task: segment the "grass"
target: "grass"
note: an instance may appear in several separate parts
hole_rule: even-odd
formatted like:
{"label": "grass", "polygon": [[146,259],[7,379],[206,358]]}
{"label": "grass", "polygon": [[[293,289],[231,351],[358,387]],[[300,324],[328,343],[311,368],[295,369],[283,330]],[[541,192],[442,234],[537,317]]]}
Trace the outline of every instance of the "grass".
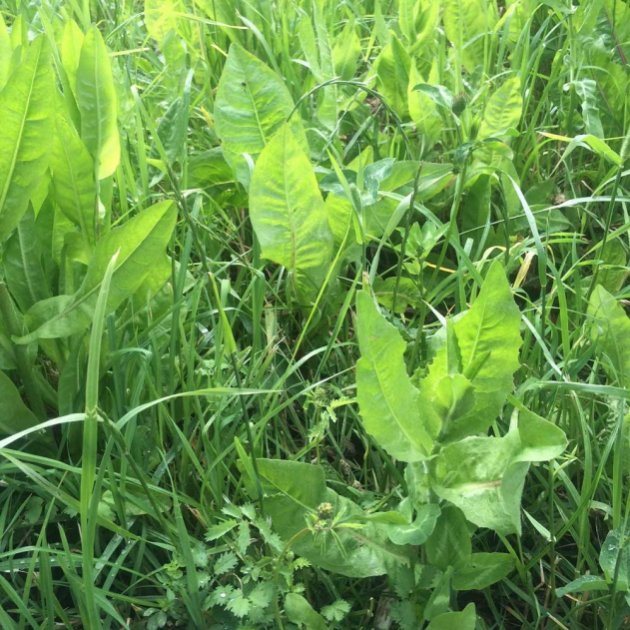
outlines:
{"label": "grass", "polygon": [[[354,296],[363,283],[393,278],[394,322],[409,343],[408,364],[428,364],[431,338],[445,316],[467,309],[491,258],[504,261],[521,314],[522,345],[515,398],[565,431],[569,446],[560,458],[531,467],[523,497],[522,537],[476,530],[473,550],[510,552],[516,563],[512,574],[486,589],[448,595],[455,611],[474,601],[482,628],[619,628],[630,622],[630,600],[613,582],[608,590],[558,596],[555,590],[585,574],[601,575],[599,553],[610,530],[629,531],[627,385],[622,372],[590,342],[588,304],[596,283],[602,283],[628,308],[629,190],[628,7],[622,2],[583,3],[576,12],[566,2],[497,4],[524,6],[511,20],[467,46],[481,46],[480,67],[459,73],[466,53],[449,45],[441,22],[413,59],[463,100],[460,117],[439,109],[440,127],[435,143],[398,104],[390,74],[377,75],[375,60],[395,32],[409,51],[402,14],[414,3],[389,1],[146,2],[168,17],[153,22],[140,2],[2,2],[0,9],[8,28],[44,32],[58,55],[60,27],[73,18],[82,30],[97,23],[112,57],[122,155],[114,176],[100,183],[110,223],[118,226],[155,202],[170,198],[178,209],[178,222],[169,246],[172,259],[169,281],[148,301],[140,290],[113,312],[99,311],[90,335],[43,341],[31,369],[28,357],[8,372],[39,421],[59,418],[33,439],[0,440],[0,624],[7,628],[294,627],[284,604],[287,593],[302,594],[317,612],[335,604],[347,612],[329,616],[329,627],[378,628],[409,627],[385,578],[354,579],[327,572],[296,557],[265,520],[261,488],[247,489],[242,471],[255,473],[259,456],[317,462],[324,466],[330,487],[368,506],[388,508],[406,485],[403,469],[365,434],[356,402]],[[215,95],[229,45],[239,43],[282,77],[305,124],[320,188],[335,183],[361,208],[348,165],[364,156],[371,162],[388,158],[453,164],[454,181],[432,197],[423,196],[417,179],[381,195],[403,210],[390,233],[359,246],[352,257],[330,267],[320,294],[307,306],[294,302],[286,269],[264,260],[249,220],[247,194],[221,156],[214,120]],[[520,77],[523,102],[515,132],[481,166],[473,160],[485,149],[474,144],[488,99],[512,71]],[[359,46],[349,77],[327,66],[324,33],[343,54],[342,32],[353,24]],[[417,295],[407,307],[395,308],[405,296],[404,278],[411,278]],[[7,329],[11,307],[0,285],[1,324]],[[601,130],[600,145],[565,141]],[[494,422],[491,433],[503,435],[510,419],[508,413]],[[328,97],[338,104],[332,119],[323,109]],[[2,273],[11,290],[10,270]],[[3,246],[4,271],[9,247]]]}

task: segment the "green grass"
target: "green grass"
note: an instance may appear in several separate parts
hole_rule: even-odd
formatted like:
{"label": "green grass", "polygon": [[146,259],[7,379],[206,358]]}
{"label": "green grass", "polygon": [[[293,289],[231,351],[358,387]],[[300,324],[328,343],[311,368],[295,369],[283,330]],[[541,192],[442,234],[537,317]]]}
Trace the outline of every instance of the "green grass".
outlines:
{"label": "green grass", "polygon": [[[116,173],[92,184],[103,204],[102,236],[164,199],[174,203],[178,219],[167,246],[169,269],[163,280],[137,286],[111,309],[106,298],[122,281],[102,270],[98,303],[82,330],[20,345],[14,341],[35,329],[34,318],[25,315],[37,301],[79,290],[92,249],[72,220],[58,210],[54,173],[35,180],[28,200],[36,213],[0,245],[0,370],[25,402],[0,411],[0,624],[3,628],[104,627],[276,628],[317,627],[308,612],[295,613],[301,595],[331,628],[419,628],[426,601],[406,595],[395,575],[357,579],[333,573],[299,557],[268,521],[257,462],[263,457],[321,464],[329,487],[369,511],[395,509],[408,490],[404,469],[365,432],[356,397],[356,292],[369,285],[407,344],[407,367],[427,370],[442,321],[469,308],[493,259],[502,261],[521,315],[522,344],[513,395],[488,432],[504,436],[516,401],[564,430],[569,443],[562,456],[530,467],[521,507],[522,536],[475,528],[472,551],[509,553],[515,570],[485,589],[440,593],[453,612],[475,603],[478,628],[621,628],[630,623],[630,599],[621,579],[630,569],[619,562],[605,590],[560,595],[555,591],[584,574],[603,575],[599,556],[610,531],[624,532],[628,557],[630,444],[628,358],[614,356],[623,343],[593,342],[590,300],[601,284],[627,313],[630,242],[630,9],[621,0],[583,3],[577,8],[566,2],[441,2],[435,27],[408,16],[435,3],[400,0],[307,0],[53,1],[0,0],[0,12],[17,47],[41,32],[49,44],[60,108],[75,122],[79,116],[63,65],[62,28],[72,19],[83,33],[96,23],[110,53],[121,150]],[[230,45],[239,44],[277,74],[296,105],[291,119],[302,121],[319,190],[344,197],[356,219],[334,251],[315,290],[300,303],[291,271],[267,259],[250,221],[248,192],[222,154],[215,121],[217,90]],[[496,6],[507,19],[454,47],[448,23],[458,3],[476,16],[473,5]],[[386,177],[358,167],[390,158],[395,165],[419,160],[399,185],[386,187]],[[510,77],[518,77],[518,105],[488,114],[492,96]],[[408,92],[398,78],[406,54],[432,89]],[[427,193],[426,164],[446,164],[447,186]],[[385,225],[370,224],[371,197],[378,200]],[[437,85],[449,90],[456,102],[442,107]],[[143,14],[146,5],[167,16],[160,24]],[[6,61],[0,31],[0,87]],[[484,125],[496,125],[483,143],[477,136]],[[418,114],[407,102],[422,93]],[[21,70],[18,51],[9,72]],[[383,60],[389,45],[395,65]],[[49,419],[42,432],[28,431]]]}

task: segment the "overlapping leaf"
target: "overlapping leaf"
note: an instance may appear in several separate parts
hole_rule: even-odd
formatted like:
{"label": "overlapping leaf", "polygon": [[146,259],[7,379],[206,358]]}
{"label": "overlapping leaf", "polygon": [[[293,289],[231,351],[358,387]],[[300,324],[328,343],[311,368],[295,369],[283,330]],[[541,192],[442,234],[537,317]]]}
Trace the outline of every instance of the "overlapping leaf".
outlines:
{"label": "overlapping leaf", "polygon": [[368,292],[362,291],[357,294],[357,331],[361,356],[357,364],[357,396],[362,419],[366,431],[391,455],[399,460],[411,462],[421,460],[430,454],[434,440],[440,428],[439,419],[426,399],[413,385],[407,373],[403,357],[405,349],[404,342],[394,327],[378,312],[375,302]]}
{"label": "overlapping leaf", "polygon": [[603,286],[597,285],[591,296],[588,308],[588,314],[591,319],[591,338],[600,352],[606,357],[608,370],[612,379],[624,387],[630,387],[630,320],[612,295]]}
{"label": "overlapping leaf", "polygon": [[86,34],[82,47],[76,75],[77,93],[76,97],[81,119],[81,136],[96,165],[95,174],[98,179],[109,177],[115,172],[120,160],[120,142],[117,121],[117,99],[109,54],[101,34],[97,27],[93,26]]}
{"label": "overlapping leaf", "polygon": [[176,222],[176,210],[172,202],[165,201],[148,208],[119,227],[112,230],[98,242],[81,286],[75,295],[61,295],[37,303],[27,312],[26,320],[30,333],[16,340],[20,343],[27,343],[37,340],[63,337],[86,331],[91,321],[97,296],[108,264],[114,254],[119,251],[107,302],[107,312],[113,311],[121,302],[134,294],[154,270],[156,260],[160,260],[169,241]]}
{"label": "overlapping leaf", "polygon": [[30,44],[19,66],[15,68],[0,95],[0,110],[2,114],[2,132],[0,136],[0,240],[4,240],[15,228],[26,210],[36,185],[41,179],[48,165],[49,145],[47,141],[51,134],[52,96],[55,90],[48,46],[43,35]]}
{"label": "overlapping leaf", "polygon": [[[522,341],[520,335],[520,314],[512,296],[511,290],[501,264],[496,261],[490,268],[477,298],[470,309],[452,323],[461,360],[462,373],[474,387],[474,404],[463,413],[451,418],[443,430],[443,439],[451,440],[486,430],[497,416],[513,386],[513,375],[519,366],[519,351]],[[439,349],[430,367],[428,375],[420,384],[420,388],[432,400],[441,389],[441,381],[449,374],[447,345],[443,344]]]}
{"label": "overlapping leaf", "polygon": [[[225,157],[232,167],[238,180],[247,187],[250,179],[250,169],[246,156],[254,160],[270,140],[274,134],[287,120],[293,109],[293,101],[289,92],[283,81],[272,70],[256,57],[236,44],[232,44],[217,89],[214,112],[216,132],[222,142]],[[306,148],[306,142],[301,124],[296,116],[292,116],[290,125],[293,133],[302,147]]]}
{"label": "overlapping leaf", "polygon": [[506,80],[489,98],[484,111],[483,118],[478,134],[479,140],[491,137],[501,137],[511,130],[515,130],[521,117],[522,109],[521,81],[517,75]]}
{"label": "overlapping leaf", "polygon": [[431,487],[437,495],[460,508],[468,520],[481,527],[488,527],[502,534],[521,533],[520,506],[523,486],[530,462],[548,460],[561,454],[566,446],[566,440],[563,431],[550,422],[530,412],[522,411],[517,425],[504,437],[468,437],[456,442],[445,445],[431,463]]}
{"label": "overlapping leaf", "polygon": [[311,164],[289,126],[285,125],[266,146],[260,156],[253,174],[250,190],[250,217],[257,237],[260,243],[262,256],[285,267],[292,275],[299,301],[309,302],[324,281],[332,255],[333,238],[330,230],[324,205]]}
{"label": "overlapping leaf", "polygon": [[[285,541],[293,540],[291,549],[321,568],[350,577],[367,577],[383,575],[395,564],[407,562],[407,555],[399,548],[387,541],[386,527],[372,522],[360,523],[365,520],[363,512],[355,503],[326,488],[323,468],[316,466],[292,461],[257,459],[258,469],[266,493],[265,510],[271,517],[274,528]],[[309,523],[307,517],[314,514],[322,502],[331,503],[335,514],[343,514],[344,520],[355,519],[354,527],[336,528],[334,537],[323,531],[319,533],[305,531]],[[297,538],[297,532],[303,533]]]}

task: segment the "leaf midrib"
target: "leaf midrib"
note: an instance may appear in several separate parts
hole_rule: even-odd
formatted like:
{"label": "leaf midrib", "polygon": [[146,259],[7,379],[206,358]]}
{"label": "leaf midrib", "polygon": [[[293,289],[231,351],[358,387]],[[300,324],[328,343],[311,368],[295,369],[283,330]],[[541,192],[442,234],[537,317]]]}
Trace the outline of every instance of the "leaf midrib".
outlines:
{"label": "leaf midrib", "polygon": [[6,200],[8,196],[9,191],[17,163],[18,155],[22,144],[26,123],[30,109],[35,82],[40,68],[40,61],[42,53],[42,46],[40,42],[28,92],[28,97],[25,102],[24,106],[23,115],[20,122],[20,126],[17,141],[15,144],[9,170],[0,201],[0,213],[4,212]]}

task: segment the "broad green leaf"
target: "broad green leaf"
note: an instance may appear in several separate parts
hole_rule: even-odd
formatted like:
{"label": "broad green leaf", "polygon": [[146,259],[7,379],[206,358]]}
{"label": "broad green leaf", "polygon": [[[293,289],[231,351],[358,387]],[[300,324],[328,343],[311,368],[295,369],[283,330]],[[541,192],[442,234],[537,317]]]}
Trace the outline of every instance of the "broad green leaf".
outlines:
{"label": "broad green leaf", "polygon": [[81,55],[81,51],[85,38],[84,34],[78,25],[74,20],[69,19],[65,21],[63,32],[61,37],[60,50],[62,64],[70,87],[75,99],[77,94],[77,72],[79,65]]}
{"label": "broad green leaf", "polygon": [[[274,489],[289,496],[292,500],[303,508],[313,509],[323,501],[326,493],[326,480],[323,467],[293,461],[262,458],[256,460],[259,475],[264,479],[264,483]],[[304,521],[298,524],[304,525]]]}
{"label": "broad green leaf", "polygon": [[39,421],[32,412],[24,404],[18,391],[14,384],[4,372],[0,371],[0,433],[9,435],[36,425]]}
{"label": "broad green leaf", "polygon": [[14,49],[27,46],[29,39],[29,25],[25,14],[21,13],[12,21],[10,33],[11,44]]}
{"label": "broad green leaf", "polygon": [[396,35],[392,31],[390,41],[383,49],[373,64],[377,79],[377,86],[388,104],[401,119],[408,115],[407,93],[411,60],[405,48]]}
{"label": "broad green leaf", "polygon": [[32,210],[28,210],[21,219],[16,229],[7,242],[3,257],[4,273],[8,288],[21,311],[26,312],[33,304],[50,296],[50,291],[42,263],[42,255],[36,233],[34,216]]}
{"label": "broad green leaf", "polygon": [[434,530],[438,519],[441,513],[440,507],[435,503],[419,506],[416,511],[417,513],[415,519],[410,524],[400,525],[389,525],[387,532],[389,539],[394,543],[398,545],[420,545],[425,543]]}
{"label": "broad green leaf", "polygon": [[250,187],[250,216],[263,257],[283,266],[290,272],[300,301],[309,301],[321,286],[326,276],[332,256],[333,239],[329,227],[324,205],[310,161],[289,127],[284,126],[262,151],[255,168]]}
{"label": "broad green leaf", "polygon": [[423,47],[428,47],[428,43],[435,37],[435,30],[438,26],[440,11],[440,3],[429,0],[399,0],[398,15],[398,21],[401,32],[411,47],[411,51],[417,51],[421,53]]}
{"label": "broad green leaf", "polygon": [[481,590],[501,580],[509,574],[514,568],[515,563],[513,558],[510,554],[493,552],[493,553],[484,552],[472,553],[470,563],[459,568],[454,572],[452,585],[455,590]]}
{"label": "broad green leaf", "polygon": [[599,558],[599,563],[608,582],[611,583],[616,579],[616,585],[617,591],[626,591],[630,590],[630,532],[619,529],[609,531],[602,545]]}
{"label": "broad green leaf", "polygon": [[[507,396],[513,389],[513,374],[519,367],[519,349],[522,342],[520,335],[520,315],[501,264],[497,261],[490,267],[479,294],[471,308],[460,317],[453,320],[452,324],[457,340],[463,368],[463,374],[473,386],[474,403],[471,409],[456,418],[451,418],[452,422],[443,428],[443,438],[450,440],[485,431],[499,414]],[[420,382],[420,387],[427,397],[434,399],[443,378],[448,374],[446,345],[441,346],[430,366],[428,376]]]}
{"label": "broad green leaf", "polygon": [[580,80],[576,80],[571,83],[581,101],[582,107],[582,115],[586,133],[601,139],[605,139],[605,135],[600,117],[599,102],[600,104],[599,88],[596,81],[592,79],[584,79]]}
{"label": "broad green leaf", "polygon": [[[225,157],[232,167],[238,180],[247,188],[250,180],[249,166],[245,154],[254,160],[290,115],[294,105],[290,93],[282,80],[260,60],[236,44],[232,44],[217,89],[214,114],[217,135],[221,139]],[[308,147],[301,124],[296,113],[291,119],[290,126],[299,143],[304,148]]]}
{"label": "broad green leaf", "polygon": [[[365,513],[351,501],[326,488],[324,472],[320,467],[297,462],[287,462],[283,460],[257,459],[258,469],[266,496],[264,500],[265,511],[271,518],[274,529],[285,542],[292,540],[291,550],[304,557],[313,564],[329,571],[352,577],[367,577],[383,575],[395,564],[408,563],[408,556],[404,547],[396,547],[387,540],[386,526],[377,523],[365,522]],[[307,526],[312,523],[318,508],[324,501],[333,505],[333,516],[317,531],[307,530]],[[337,515],[342,518],[342,525],[332,525]],[[334,536],[328,529],[331,525],[334,529]]]}
{"label": "broad green leaf", "polygon": [[[502,15],[496,26],[496,31],[505,35],[505,39],[512,47],[516,44],[521,36],[528,20],[534,18],[535,10],[539,3],[535,0],[510,0],[506,5],[505,10]],[[507,26],[506,31],[502,30]]]}
{"label": "broad green leaf", "polygon": [[445,426],[450,426],[453,422],[469,413],[474,408],[475,400],[474,388],[470,380],[463,375],[458,373],[454,373],[445,375],[437,384],[434,390],[433,403]]}
{"label": "broad green leaf", "polygon": [[[397,278],[395,277],[382,278],[380,277],[375,279],[373,287],[374,294],[378,302],[386,308],[397,313],[403,313],[409,306],[416,307],[421,303],[421,295],[416,281],[406,277]],[[394,305],[394,295],[397,299]]]}
{"label": "broad green leaf", "polygon": [[449,567],[461,567],[466,566],[470,563],[472,550],[471,543],[471,538],[466,520],[461,510],[453,506],[446,506],[442,510],[435,527],[425,546],[427,559],[430,564],[443,570]]}
{"label": "broad green leaf", "polygon": [[443,8],[443,20],[446,36],[453,45],[453,54],[460,58],[462,66],[471,74],[476,67],[483,64],[485,40],[490,40],[487,36],[491,34],[498,19],[495,3],[484,0],[444,0],[442,4]]}
{"label": "broad green leaf", "polygon": [[337,37],[332,49],[332,56],[335,74],[346,80],[352,79],[355,75],[358,63],[361,53],[361,42],[356,30],[354,19],[349,19],[341,32]]}
{"label": "broad green leaf", "polygon": [[[313,5],[312,18],[305,15],[299,20],[297,29],[300,42],[310,69],[316,81],[321,83],[335,78],[335,73],[330,39],[320,7]],[[332,131],[336,128],[337,116],[337,86],[329,85],[319,90],[315,96],[317,104],[317,117],[325,127]]]}
{"label": "broad green leaf", "polygon": [[[417,85],[424,84],[425,80],[413,62],[410,69],[407,93],[409,116],[423,137],[423,141],[427,150],[431,148],[439,138],[444,124],[442,116],[434,99],[423,91],[415,89]],[[437,62],[434,61],[427,82],[432,83],[437,82]]]}
{"label": "broad green leaf", "polygon": [[601,254],[605,264],[600,268],[599,279],[601,285],[608,291],[614,293],[620,291],[630,274],[630,266],[625,248],[620,239],[608,241],[605,250]]}
{"label": "broad green leaf", "polygon": [[52,180],[55,199],[60,209],[73,223],[81,228],[81,232],[90,243],[94,243],[95,235],[96,201],[94,178],[94,166],[93,161],[85,145],[74,128],[63,113],[58,112],[55,121],[55,127],[56,133],[53,139],[50,166],[52,173]]}
{"label": "broad green leaf", "polygon": [[0,241],[4,240],[15,228],[28,207],[29,200],[47,168],[54,87],[48,47],[43,35],[29,45],[21,62],[14,70],[0,95],[0,111],[2,115],[2,130],[0,134]]}
{"label": "broad green leaf", "polygon": [[475,630],[476,624],[476,618],[475,605],[472,602],[465,607],[463,611],[451,612],[444,613],[432,619],[426,630]]}
{"label": "broad green leaf", "polygon": [[357,332],[361,357],[358,362],[356,372],[358,401],[363,423],[366,430],[390,455],[402,461],[412,462],[420,460],[430,455],[434,439],[439,431],[439,421],[428,402],[413,385],[407,373],[404,361],[405,344],[397,330],[380,314],[374,301],[368,292],[362,291],[357,294]]}
{"label": "broad green leaf", "polygon": [[13,52],[10,36],[3,18],[0,15],[0,91],[2,90],[9,76],[11,65],[12,54]]}
{"label": "broad green leaf", "polygon": [[284,604],[285,612],[288,620],[292,623],[296,624],[300,627],[315,630],[327,630],[328,625],[323,617],[315,611],[308,601],[302,595],[293,592],[286,595]]}
{"label": "broad green leaf", "polygon": [[624,387],[630,387],[630,320],[613,296],[600,285],[597,285],[592,293],[588,307],[588,315],[591,320],[591,338],[597,349],[606,359],[605,364],[611,379]]}
{"label": "broad green leaf", "polygon": [[117,121],[117,99],[109,54],[101,34],[96,26],[92,26],[85,36],[81,51],[76,79],[77,83],[77,103],[81,117],[81,137],[95,163],[95,175],[99,180],[110,176],[115,172],[120,160],[120,142]]}
{"label": "broad green leaf", "polygon": [[535,462],[547,461],[561,455],[567,447],[567,439],[564,431],[549,421],[528,410],[524,409],[519,411],[518,424],[518,431],[520,442],[520,449],[516,459],[520,461]]}
{"label": "broad green leaf", "polygon": [[431,489],[440,497],[449,501],[460,508],[468,520],[481,527],[489,527],[502,534],[520,532],[520,503],[522,490],[529,462],[546,461],[560,455],[566,447],[567,441],[564,432],[552,423],[529,411],[521,410],[518,419],[505,437],[471,437],[445,445],[430,463]]}
{"label": "broad green leaf", "polygon": [[361,236],[358,230],[354,219],[355,213],[352,203],[344,196],[333,193],[329,193],[325,201],[325,209],[331,233],[332,233],[335,247],[339,247],[343,243],[345,238],[346,247],[357,244],[361,242]]}
{"label": "broad green leaf", "polygon": [[141,212],[105,235],[97,244],[94,255],[89,265],[80,293],[87,294],[99,286],[108,264],[115,252],[120,251],[114,272],[107,302],[109,311],[113,310],[125,299],[134,293],[147,276],[151,274],[157,261],[162,259],[176,223],[177,213],[175,205],[170,201],[162,201]]}
{"label": "broad green leaf", "polygon": [[489,98],[484,110],[483,119],[478,132],[478,139],[503,136],[511,130],[516,129],[522,114],[522,107],[521,82],[519,76],[513,76],[505,81]]}
{"label": "broad green leaf", "polygon": [[26,320],[30,334],[15,340],[19,343],[28,343],[35,340],[63,337],[83,332],[89,327],[97,298],[107,266],[113,255],[119,250],[107,302],[107,313],[111,312],[140,288],[147,277],[154,269],[155,261],[161,258],[173,232],[176,219],[176,207],[169,201],[163,201],[143,211],[119,227],[113,229],[98,242],[82,284],[74,295],[61,295],[37,303],[27,312]]}
{"label": "broad green leaf", "polygon": [[461,509],[468,520],[480,527],[488,527],[502,534],[520,532],[520,504],[523,485],[529,464],[515,461],[519,448],[519,441],[516,432],[502,438],[490,437],[470,437],[444,446],[431,464],[431,487],[438,496],[449,501]]}
{"label": "broad green leaf", "polygon": [[[155,505],[162,512],[170,511],[172,503],[168,494],[161,492],[152,492],[152,501],[145,495],[139,492],[135,492],[126,487],[124,497],[124,508],[126,516],[137,516],[155,513]],[[99,513],[107,514],[111,520],[116,520],[116,515],[118,506],[115,495],[110,490],[106,490],[102,495],[99,502],[98,509]]]}
{"label": "broad green leaf", "polygon": [[597,591],[609,591],[610,586],[606,580],[599,576],[595,575],[583,575],[570,582],[563,587],[556,589],[556,597],[562,597],[567,594]]}

